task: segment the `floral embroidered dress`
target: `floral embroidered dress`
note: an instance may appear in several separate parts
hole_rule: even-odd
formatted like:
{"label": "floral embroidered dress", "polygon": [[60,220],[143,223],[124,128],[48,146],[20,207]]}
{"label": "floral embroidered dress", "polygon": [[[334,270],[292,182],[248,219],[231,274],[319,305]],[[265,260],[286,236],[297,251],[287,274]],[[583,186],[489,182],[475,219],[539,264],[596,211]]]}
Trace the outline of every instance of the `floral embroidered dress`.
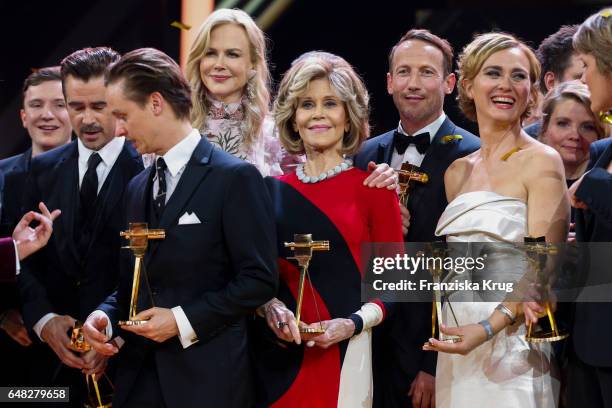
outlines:
{"label": "floral embroidered dress", "polygon": [[209,141],[221,149],[252,164],[260,171],[263,176],[283,175],[286,166],[291,166],[291,163],[296,163],[296,159],[286,153],[281,144],[275,130],[274,122],[270,116],[265,116],[260,137],[248,148],[243,136],[246,132],[246,125],[243,101],[227,104],[209,98],[210,108],[204,128],[200,129],[201,133],[207,137]]}

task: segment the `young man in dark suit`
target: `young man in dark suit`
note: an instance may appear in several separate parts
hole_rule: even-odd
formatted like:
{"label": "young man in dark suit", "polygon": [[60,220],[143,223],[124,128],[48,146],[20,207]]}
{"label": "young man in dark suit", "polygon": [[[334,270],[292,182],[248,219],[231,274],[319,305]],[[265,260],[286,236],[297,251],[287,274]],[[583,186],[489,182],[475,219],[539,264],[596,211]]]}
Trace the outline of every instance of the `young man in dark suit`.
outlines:
{"label": "young man in dark suit", "polygon": [[20,119],[31,140],[32,146],[23,153],[4,159],[0,161],[0,171],[4,172],[6,178],[4,192],[2,199],[2,210],[0,220],[0,234],[7,235],[11,233],[24,212],[22,207],[23,189],[30,166],[31,158],[40,154],[70,142],[72,128],[67,111],[62,88],[60,66],[40,68],[28,76],[24,82],[22,91],[23,105],[20,111]]}
{"label": "young man in dark suit", "polygon": [[130,179],[143,169],[142,159],[123,137],[115,137],[115,121],[107,105],[104,73],[109,64],[119,59],[119,55],[108,47],[81,49],[65,58],[61,65],[63,89],[70,119],[77,138],[71,143],[35,157],[32,162],[24,201],[27,209],[42,200],[53,208],[61,208],[63,215],[48,246],[25,263],[19,281],[24,322],[56,354],[46,362],[50,371],[47,379],[44,362],[39,363],[42,381],[49,384],[71,386],[71,404],[82,405],[78,392],[84,378],[77,369],[87,373],[98,372],[104,367],[106,359],[94,352],[76,355],[70,345],[67,333],[77,319],[84,320],[92,310],[114,290],[118,281],[118,273],[111,266],[118,262],[121,243],[119,233],[122,227],[121,209],[123,193]]}
{"label": "young man in dark suit", "polygon": [[113,406],[181,407],[246,407],[252,402],[249,360],[247,353],[247,316],[275,295],[278,279],[276,268],[276,240],[271,210],[272,205],[259,172],[251,165],[215,148],[190,125],[191,91],[178,66],[171,58],[158,50],[144,48],[127,53],[110,71],[108,77],[109,102],[118,124],[118,132],[127,136],[141,153],[157,153],[156,165],[134,178],[128,187],[126,198],[126,221],[131,222],[147,222],[153,228],[165,230],[165,239],[152,243],[145,257],[150,295],[142,283],[136,319],[148,320],[142,325],[119,327],[117,321],[128,319],[134,260],[130,255],[122,258],[120,286],[88,319],[84,327],[87,341],[99,352],[111,355],[119,351],[107,340],[119,334],[126,340],[119,357]]}
{"label": "young man in dark suit", "polygon": [[[567,384],[568,406],[596,406],[607,407],[612,406],[612,351],[606,346],[598,347],[594,346],[594,339],[606,339],[612,335],[612,330],[608,324],[612,315],[612,302],[579,302],[575,304],[573,329],[571,335],[571,343],[573,347],[568,360],[568,379]],[[609,260],[602,244],[612,242],[612,139],[604,139],[590,145],[590,170],[568,189],[572,206],[576,207],[576,240],[582,243],[595,242],[599,250],[595,253],[597,257],[591,264],[597,264],[600,269],[590,269],[590,273],[598,276],[590,277],[595,284],[606,284],[610,282]]]}
{"label": "young man in dark suit", "polygon": [[[66,108],[61,81],[60,66],[41,68],[30,74],[24,81],[22,93],[22,108],[20,112],[20,119],[30,138],[32,146],[24,152],[0,161],[0,171],[4,172],[5,178],[0,215],[0,236],[11,234],[24,212],[23,203],[24,189],[32,158],[47,151],[70,142],[72,129]],[[0,296],[3,300],[0,314],[4,316],[0,334],[0,348],[22,363],[17,368],[6,365],[0,368],[0,383],[7,384],[6,380],[10,379],[12,384],[19,384],[27,382],[27,372],[32,354],[26,347],[32,344],[28,335],[19,309],[16,286],[13,284],[0,287]]]}
{"label": "young man in dark suit", "polygon": [[[426,30],[414,30],[406,33],[392,49],[389,56],[389,71],[387,75],[387,91],[392,96],[401,120],[397,128],[365,142],[355,161],[358,167],[365,168],[370,160],[379,163],[385,162],[395,169],[399,169],[404,161],[416,165],[429,176],[429,183],[418,184],[411,190],[407,208],[401,207],[406,242],[429,242],[438,240],[434,233],[437,222],[447,204],[444,183],[444,173],[453,161],[478,149],[480,139],[454,124],[443,112],[444,97],[453,91],[456,79],[452,69],[453,52],[449,43]],[[421,346],[431,335],[431,303],[401,303],[397,310],[397,318],[389,320],[375,336],[373,346],[374,351],[375,407],[429,407],[434,401],[434,382],[436,355],[423,353]]]}

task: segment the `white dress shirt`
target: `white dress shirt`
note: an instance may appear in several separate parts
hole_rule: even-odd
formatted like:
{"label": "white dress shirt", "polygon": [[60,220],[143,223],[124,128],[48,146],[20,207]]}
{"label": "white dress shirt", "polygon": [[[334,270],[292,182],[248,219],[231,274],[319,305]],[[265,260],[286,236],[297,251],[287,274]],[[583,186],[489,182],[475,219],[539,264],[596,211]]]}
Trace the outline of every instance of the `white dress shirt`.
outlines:
{"label": "white dress shirt", "polygon": [[[102,160],[96,168],[98,183],[98,188],[97,193],[99,193],[106,179],[123,148],[125,141],[125,137],[114,137],[97,152],[100,156]],[[79,138],[77,139],[78,153],[79,190],[88,166],[88,160],[94,151],[86,147]],[[43,342],[41,335],[42,331],[47,322],[57,315],[56,313],[47,313],[34,325],[33,330]]]}
{"label": "white dress shirt", "polygon": [[[125,137],[115,137],[105,145],[101,149],[97,151],[102,160],[97,166],[96,170],[98,181],[98,188],[97,193],[99,193],[106,179],[123,148],[125,141]],[[78,151],[79,189],[81,185],[88,166],[88,160],[94,151],[88,148],[82,143],[80,139],[77,139]]]}
{"label": "white dress shirt", "polygon": [[16,267],[16,276],[20,274],[20,267],[19,254],[17,244],[15,240],[13,240],[14,247],[15,251]]}
{"label": "white dress shirt", "polygon": [[[394,147],[390,166],[396,170],[400,169],[402,164],[406,162],[420,167],[425,156],[425,154],[419,153],[415,145],[411,143],[403,154],[399,154]],[[446,118],[444,111],[436,120],[415,132],[412,136],[426,132],[428,132],[430,136],[430,142],[433,142],[433,140]],[[405,135],[409,135],[403,128],[400,120],[397,131]]]}
{"label": "white dress shirt", "polygon": [[[192,131],[183,139],[169,150],[162,156],[165,162],[167,167],[165,171],[166,185],[166,204],[174,191],[194,151],[201,139],[201,135],[196,129],[192,129]],[[195,332],[181,306],[177,305],[171,309],[175,319],[179,332],[178,337],[184,349],[199,341]],[[157,179],[157,174],[154,176],[152,192],[154,198],[159,190],[159,185]],[[89,316],[102,316],[109,318],[103,311],[96,310]],[[106,331],[106,335],[112,339],[112,328],[110,324],[107,324]]]}

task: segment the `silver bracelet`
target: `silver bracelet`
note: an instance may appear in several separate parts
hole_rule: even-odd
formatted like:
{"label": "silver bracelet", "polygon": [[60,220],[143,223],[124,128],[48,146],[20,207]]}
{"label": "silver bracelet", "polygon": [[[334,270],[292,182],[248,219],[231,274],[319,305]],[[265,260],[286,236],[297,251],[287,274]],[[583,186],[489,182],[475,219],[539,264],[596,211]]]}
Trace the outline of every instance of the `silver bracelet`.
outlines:
{"label": "silver bracelet", "polygon": [[511,324],[514,324],[516,321],[516,317],[506,306],[501,303],[496,306],[495,310],[496,310],[503,314],[509,319]]}
{"label": "silver bracelet", "polygon": [[487,319],[481,321],[477,324],[479,324],[484,328],[487,335],[486,341],[487,339],[487,341],[491,339],[494,335],[493,329],[491,325]]}

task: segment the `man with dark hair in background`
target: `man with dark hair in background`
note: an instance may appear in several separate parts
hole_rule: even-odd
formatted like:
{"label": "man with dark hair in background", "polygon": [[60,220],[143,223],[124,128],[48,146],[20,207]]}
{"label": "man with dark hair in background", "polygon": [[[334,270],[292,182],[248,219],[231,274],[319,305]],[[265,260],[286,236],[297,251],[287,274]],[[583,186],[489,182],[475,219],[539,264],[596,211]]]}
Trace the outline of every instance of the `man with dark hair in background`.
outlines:
{"label": "man with dark hair in background", "polygon": [[[553,88],[559,84],[568,81],[580,79],[584,70],[584,65],[573,48],[572,39],[577,30],[578,25],[566,25],[561,27],[558,31],[544,39],[537,49],[536,54],[541,65],[541,73],[539,81],[540,90],[543,97]],[[541,109],[539,106],[533,119],[538,119],[523,129],[531,136],[535,138],[539,137],[541,130],[542,123],[541,116]],[[544,98],[540,98],[541,103]]]}
{"label": "man with dark hair in background", "polygon": [[[430,242],[438,240],[435,236],[435,227],[447,204],[444,183],[444,173],[453,161],[478,149],[480,145],[478,137],[455,125],[443,112],[444,97],[452,93],[456,82],[455,75],[452,71],[453,49],[447,41],[423,29],[414,29],[407,32],[392,49],[389,55],[389,71],[387,75],[387,88],[401,117],[397,128],[366,141],[355,159],[355,165],[364,169],[369,161],[388,164],[398,170],[405,161],[417,166],[430,177],[428,184],[418,184],[411,190],[407,209],[401,206],[406,242]],[[422,351],[422,345],[431,335],[431,303],[400,303],[396,310],[397,314],[375,330],[373,339],[374,407],[430,407],[434,402],[434,380],[436,365],[436,353],[428,354]]]}
{"label": "man with dark hair in background", "polygon": [[24,201],[27,209],[42,201],[53,208],[60,208],[63,214],[47,247],[25,262],[18,280],[25,324],[56,354],[39,363],[43,376],[41,384],[70,386],[71,405],[82,406],[83,398],[79,393],[85,380],[80,373],[100,373],[104,368],[107,359],[93,351],[82,354],[75,354],[67,334],[77,320],[84,320],[95,307],[113,291],[118,281],[116,267],[121,246],[120,232],[123,225],[121,211],[123,193],[130,179],[143,169],[142,160],[123,137],[115,137],[115,121],[107,105],[104,75],[109,65],[119,59],[119,54],[107,47],[81,49],[64,58],[61,64],[63,90],[71,122],[78,139],[69,144],[33,158]]}
{"label": "man with dark hair in background", "polygon": [[276,240],[271,201],[259,172],[255,167],[213,146],[190,122],[191,90],[178,65],[162,51],[147,48],[130,51],[108,73],[108,99],[117,121],[117,133],[126,135],[141,153],[157,153],[156,164],[134,178],[126,190],[126,222],[146,222],[153,228],[165,230],[165,239],[152,243],[145,256],[150,293],[141,285],[136,320],[146,320],[145,324],[118,327],[118,321],[128,318],[132,285],[134,257],[127,251],[121,262],[121,276],[118,288],[84,323],[85,338],[95,350],[108,355],[117,354],[118,348],[106,342],[120,332],[125,342],[119,355],[113,407],[209,407],[240,408],[252,405],[252,381],[247,345],[247,317],[276,294],[278,282],[276,263]]}

